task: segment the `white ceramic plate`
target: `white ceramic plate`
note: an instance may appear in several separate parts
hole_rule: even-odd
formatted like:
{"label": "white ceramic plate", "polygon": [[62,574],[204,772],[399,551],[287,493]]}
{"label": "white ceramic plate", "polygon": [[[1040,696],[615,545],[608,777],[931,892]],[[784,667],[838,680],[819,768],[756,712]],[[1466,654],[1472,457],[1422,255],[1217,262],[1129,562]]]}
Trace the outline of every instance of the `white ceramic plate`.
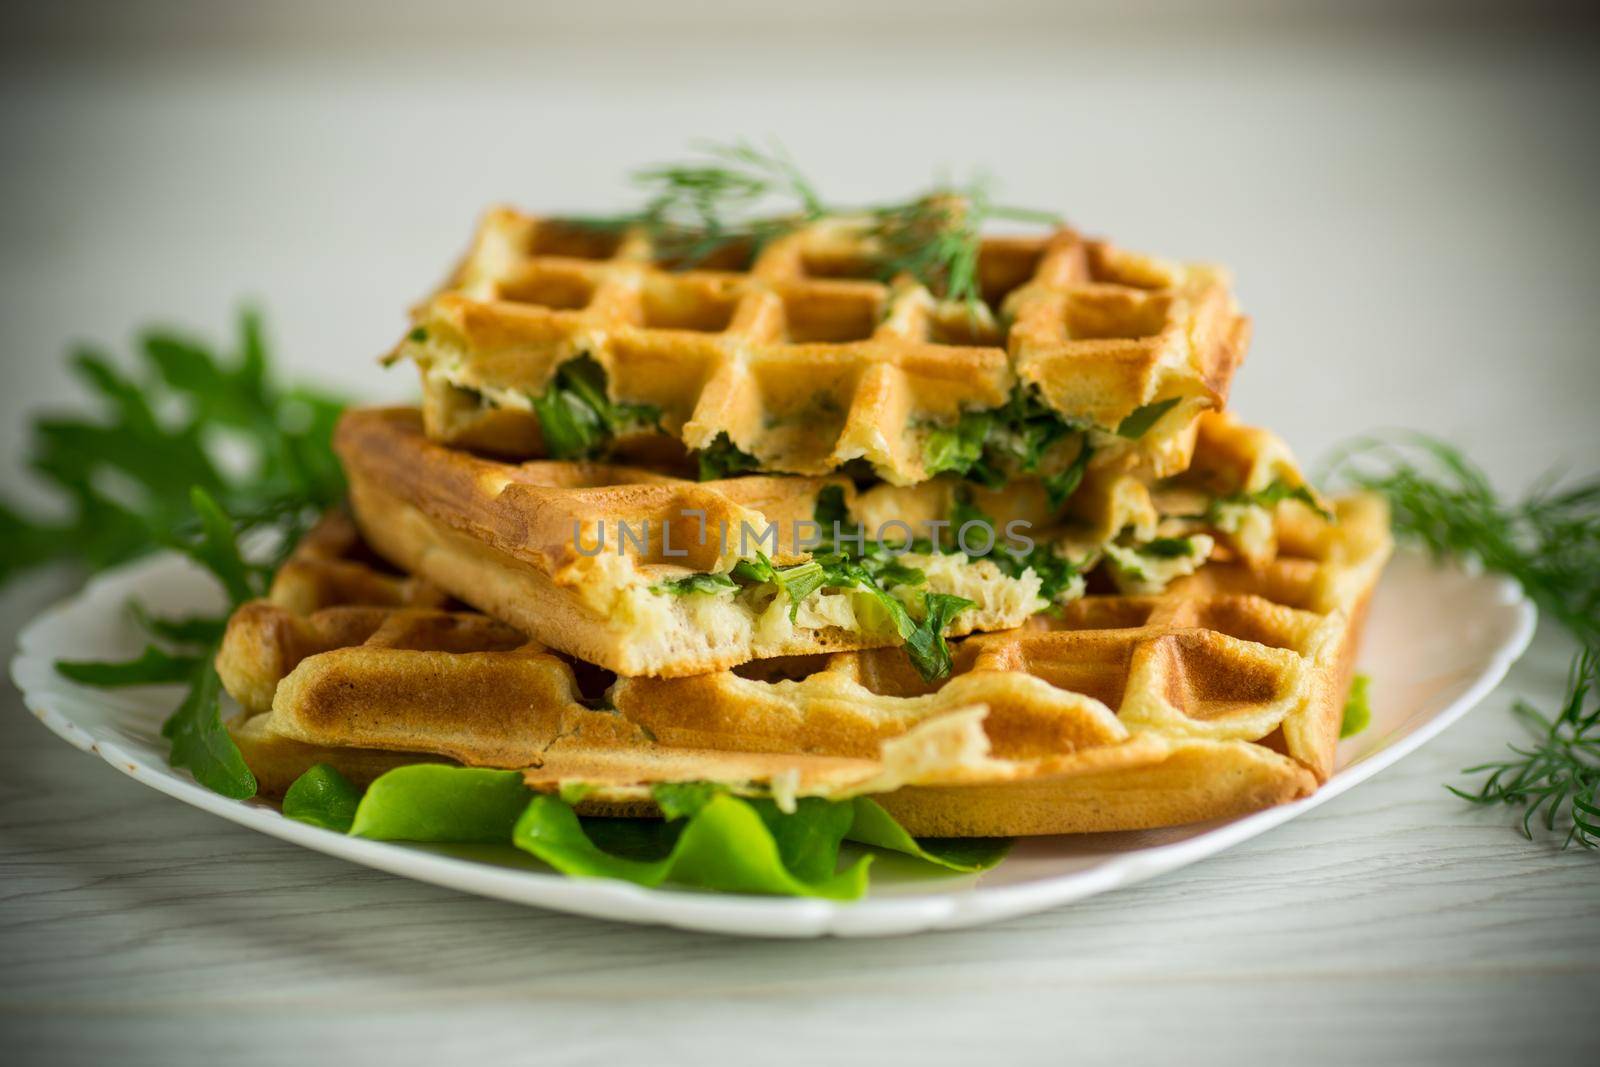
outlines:
{"label": "white ceramic plate", "polygon": [[774,936],[877,936],[975,925],[1053,907],[1173,870],[1273,828],[1352,787],[1420,746],[1468,711],[1495,686],[1532,637],[1536,613],[1512,582],[1451,567],[1436,567],[1416,554],[1401,552],[1390,566],[1374,598],[1360,664],[1372,682],[1373,723],[1364,733],[1341,744],[1339,771],[1311,798],[1246,817],[1161,831],[1023,840],[1001,866],[980,876],[928,875],[924,866],[886,856],[875,864],[871,895],[855,904],[645,889],[626,882],[558,877],[529,858],[467,857],[463,851],[354,839],[285,819],[265,803],[233,801],[210,792],[167,764],[158,726],[177,701],[172,688],[100,690],[69,683],[52,669],[55,659],[121,658],[137,654],[142,644],[124,606],[135,597],[163,614],[216,609],[220,600],[209,579],[179,558],[161,557],[99,577],[79,595],[44,613],[22,633],[11,673],[29,708],[56,734],[140,781],[187,803],[285,840],[396,874],[500,899],[592,916],[735,934]]}

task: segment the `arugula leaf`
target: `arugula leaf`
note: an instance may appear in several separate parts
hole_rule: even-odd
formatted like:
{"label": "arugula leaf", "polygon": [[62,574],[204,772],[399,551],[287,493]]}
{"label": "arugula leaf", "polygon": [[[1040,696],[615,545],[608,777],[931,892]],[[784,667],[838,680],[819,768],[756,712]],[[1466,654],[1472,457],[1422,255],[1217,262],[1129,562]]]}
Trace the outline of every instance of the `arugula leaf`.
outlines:
{"label": "arugula leaf", "polygon": [[1030,552],[1020,555],[1007,551],[999,551],[989,557],[1008,577],[1019,578],[1027,569],[1032,569],[1041,581],[1039,597],[1052,603],[1062,593],[1074,587],[1081,574],[1080,568],[1069,560],[1055,553],[1050,545],[1037,544]]}
{"label": "arugula leaf", "polygon": [[828,576],[821,564],[815,559],[804,563],[781,567],[774,566],[765,554],[758,552],[756,558],[741,560],[731,571],[732,577],[755,584],[773,584],[788,599],[790,619],[794,621],[801,603],[807,596],[826,585]]}
{"label": "arugula leaf", "polygon": [[174,540],[172,546],[190,557],[210,571],[224,587],[231,605],[235,607],[265,591],[262,575],[244,561],[237,539],[234,523],[202,488],[194,487],[191,491],[191,507],[201,522],[198,538]]}
{"label": "arugula leaf", "polygon": [[730,575],[719,573],[696,573],[662,582],[653,587],[656,591],[678,596],[693,594],[715,594],[740,588],[738,583]]}
{"label": "arugula leaf", "polygon": [[1094,452],[1087,433],[1081,433],[1080,438],[1080,447],[1078,453],[1070,464],[1063,470],[1054,474],[1046,475],[1043,480],[1049,502],[1058,511],[1077,490],[1081,484]]}
{"label": "arugula leaf", "polygon": [[[1027,554],[1020,554],[999,546],[997,540],[990,552],[981,557],[992,562],[1006,575],[1014,579],[1019,578],[1031,568],[1041,581],[1039,597],[1052,603],[1058,595],[1074,587],[1081,572],[1075,564],[1055,553],[1050,545],[1036,544]],[[993,521],[970,501],[970,497],[963,498],[959,493],[956,499],[957,507],[952,513],[952,527],[959,530],[958,519],[963,522],[981,522],[993,527]]]}
{"label": "arugula leaf", "polygon": [[506,843],[511,837],[513,828],[532,795],[519,772],[422,763],[393,768],[374,781],[356,809],[349,832],[353,836],[382,840],[465,843]]}
{"label": "arugula leaf", "polygon": [[1017,387],[1006,404],[996,410],[965,412],[954,426],[932,429],[924,445],[924,459],[930,475],[948,471],[991,489],[1001,488],[1008,482],[1008,472],[1032,474],[1041,471],[1051,450],[1066,437],[1077,434],[1081,443],[1079,451],[1067,468],[1043,478],[1053,507],[1061,507],[1079,485],[1093,453],[1083,424],[1064,418],[1044,403],[1036,387]]}
{"label": "arugula leaf", "polygon": [[825,486],[818,492],[813,512],[814,521],[825,531],[831,533],[836,527],[841,531],[853,530],[856,526],[851,519],[845,502],[843,486],[831,484]]}
{"label": "arugula leaf", "polygon": [[1340,733],[1341,739],[1357,735],[1366,729],[1370,725],[1372,714],[1368,692],[1371,678],[1364,674],[1356,674],[1352,679],[1349,693],[1343,709]]}
{"label": "arugula leaf", "polygon": [[189,769],[197,781],[216,792],[235,799],[245,799],[255,794],[258,784],[220,719],[220,680],[212,664],[212,656],[207,655],[194,671],[189,692],[182,704],[164,723],[161,731],[171,744],[169,761],[173,766]]}
{"label": "arugula leaf", "polygon": [[926,593],[924,597],[924,616],[910,634],[906,635],[906,649],[913,665],[926,682],[947,676],[952,671],[952,658],[943,633],[952,618],[961,611],[975,604],[971,600],[950,594]]}
{"label": "arugula leaf", "polygon": [[948,471],[964,475],[982,460],[987,439],[994,425],[996,415],[988,411],[964,412],[953,427],[937,427],[930,431],[924,445],[924,462],[929,476]]}
{"label": "arugula leaf", "polygon": [[553,459],[570,460],[590,458],[596,455],[609,440],[599,415],[576,394],[563,390],[558,381],[541,394],[530,399],[539,421],[545,454]]}
{"label": "arugula leaf", "polygon": [[546,454],[554,459],[569,460],[593,458],[603,453],[617,435],[659,425],[661,411],[653,405],[613,402],[608,398],[605,369],[590,356],[585,355],[560,364],[545,392],[529,398],[540,423]]}
{"label": "arugula leaf", "polygon": [[[34,423],[28,464],[68,506],[65,521],[43,520],[0,502],[0,535],[9,549],[0,563],[0,583],[34,566],[60,560],[102,569],[169,545],[175,533],[192,529],[191,488],[199,487],[238,521],[241,533],[263,526],[289,528],[288,544],[319,512],[341,501],[345,483],[328,441],[342,404],[313,390],[279,388],[270,378],[258,317],[249,311],[241,315],[237,358],[230,364],[199,344],[165,332],[146,332],[139,344],[143,375],[124,374],[99,352],[79,351],[72,362],[99,415],[43,417]],[[224,448],[239,462],[221,463]]]}
{"label": "arugula leaf", "polygon": [[902,585],[920,585],[926,582],[927,578],[924,571],[901,562],[893,556],[869,555],[862,557],[862,564],[875,582],[886,590]]}
{"label": "arugula leaf", "polygon": [[708,447],[697,452],[698,476],[700,481],[718,480],[742,473],[760,470],[761,464],[756,457],[738,448],[724,432],[717,435]]}
{"label": "arugula leaf", "polygon": [[1170,410],[1180,402],[1181,397],[1174,397],[1141,406],[1125,417],[1115,430],[1118,435],[1130,439],[1139,439],[1146,433]]}
{"label": "arugula leaf", "polygon": [[144,605],[133,601],[128,607],[136,623],[153,637],[175,644],[208,646],[219,642],[224,635],[227,619],[222,616],[189,616],[173,618],[152,615]]}
{"label": "arugula leaf", "polygon": [[362,797],[360,791],[332,766],[318,763],[305,772],[287,789],[282,802],[282,813],[287,817],[341,833],[349,833]]}
{"label": "arugula leaf", "polygon": [[[142,382],[117,370],[107,359],[91,352],[79,353],[74,367],[103,408],[101,421],[59,417],[38,420],[34,427],[31,466],[71,503],[72,515],[64,524],[32,519],[0,504],[0,529],[21,548],[0,564],[0,580],[36,564],[67,559],[99,568],[122,562],[158,547],[177,548],[211,571],[235,606],[264,590],[269,572],[322,511],[343,499],[344,480],[329,443],[341,404],[311,389],[280,389],[271,380],[259,320],[248,311],[241,318],[238,357],[227,364],[203,346],[164,331],[145,334],[139,346],[147,374]],[[124,663],[58,663],[61,674],[83,684],[115,685],[186,681],[189,693],[161,729],[171,743],[170,763],[189,769],[199,783],[233,798],[253,795],[256,783],[220,720],[220,682],[212,665],[226,620],[218,618],[156,619],[135,605],[135,617],[152,636],[183,651],[152,647],[136,660]],[[247,562],[239,548],[239,537],[264,528],[275,530],[277,555],[260,563]],[[224,466],[217,457],[228,446],[246,462]],[[231,432],[225,443],[214,441],[218,427]]]}
{"label": "arugula leaf", "polygon": [[164,684],[189,681],[202,663],[202,657],[191,655],[173,655],[155,646],[147,646],[143,653],[133,660],[104,662],[56,660],[55,667],[58,673],[72,681],[100,687],[116,687],[134,685]]}

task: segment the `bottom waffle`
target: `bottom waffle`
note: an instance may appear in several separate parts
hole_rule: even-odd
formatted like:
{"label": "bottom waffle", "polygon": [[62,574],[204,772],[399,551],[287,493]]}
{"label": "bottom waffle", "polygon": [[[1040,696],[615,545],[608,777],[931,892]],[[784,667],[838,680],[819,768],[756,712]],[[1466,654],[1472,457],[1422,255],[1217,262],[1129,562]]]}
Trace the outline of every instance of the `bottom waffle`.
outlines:
{"label": "bottom waffle", "polygon": [[361,784],[403,762],[429,759],[522,770],[533,788],[588,787],[580,811],[650,815],[649,786],[662,781],[709,780],[776,797],[875,795],[913,834],[1003,836],[1150,828],[1241,814],[1309,794],[1331,773],[1344,699],[1367,601],[1390,550],[1386,512],[1378,499],[1357,495],[1337,502],[1338,522],[1328,523],[1302,508],[1277,510],[1277,558],[1265,564],[1213,562],[1154,597],[1089,595],[1018,630],[974,636],[955,644],[952,676],[930,685],[914,673],[898,650],[871,650],[758,661],[730,670],[674,679],[620,678],[566,658],[481,615],[461,610],[424,582],[386,571],[366,553],[348,519],[331,517],[301,545],[265,600],[245,604],[230,621],[217,669],[244,711],[229,726],[266,795],[280,794],[308,766],[325,761]]}

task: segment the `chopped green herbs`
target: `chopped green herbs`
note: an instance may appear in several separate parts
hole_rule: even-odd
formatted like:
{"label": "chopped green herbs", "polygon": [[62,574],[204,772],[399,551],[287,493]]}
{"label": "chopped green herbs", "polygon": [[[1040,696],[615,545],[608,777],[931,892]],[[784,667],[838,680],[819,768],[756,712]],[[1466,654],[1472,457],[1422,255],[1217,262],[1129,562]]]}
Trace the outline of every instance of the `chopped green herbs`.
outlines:
{"label": "chopped green herbs", "polygon": [[1052,604],[1063,594],[1074,590],[1082,579],[1080,567],[1054,551],[1051,546],[1039,544],[1023,556],[1004,550],[994,553],[988,558],[1010,577],[1019,577],[1030,568],[1041,580],[1039,597]]}
{"label": "chopped green herbs", "polygon": [[1542,813],[1545,826],[1554,830],[1563,814],[1572,822],[1564,843],[1600,847],[1600,708],[1586,707],[1600,683],[1600,478],[1594,477],[1561,488],[1553,477],[1542,480],[1521,501],[1503,501],[1481,469],[1456,448],[1431,436],[1411,435],[1395,439],[1360,439],[1339,450],[1327,465],[1332,475],[1387,496],[1396,533],[1424,546],[1436,557],[1456,555],[1477,559],[1486,569],[1513,577],[1546,616],[1562,625],[1579,643],[1565,705],[1553,718],[1518,700],[1513,715],[1535,735],[1531,747],[1510,746],[1514,758],[1468,768],[1462,773],[1490,775],[1474,793],[1449,787],[1465,799],[1484,804],[1501,803],[1525,808],[1522,829],[1531,836],[1533,821]]}
{"label": "chopped green herbs", "polygon": [[708,447],[696,453],[699,480],[707,481],[725,478],[738,474],[759,470],[761,465],[756,457],[738,448],[724,432],[716,436]]}
{"label": "chopped green herbs", "polygon": [[1341,739],[1354,736],[1366,730],[1371,723],[1372,713],[1369,697],[1370,677],[1364,674],[1356,674],[1352,679],[1349,693],[1343,709],[1340,733]]}
{"label": "chopped green herbs", "polygon": [[1173,397],[1139,407],[1123,419],[1116,429],[1117,435],[1130,439],[1137,439],[1142,437],[1170,410],[1180,402],[1181,397]]}
{"label": "chopped green herbs", "polygon": [[[1017,388],[1006,405],[996,409],[963,413],[954,425],[930,430],[924,445],[924,461],[929,475],[951,472],[991,489],[1003,487],[1014,474],[1041,474],[1052,505],[1059,509],[1079,486],[1093,453],[1085,425],[1061,416],[1043,402],[1035,387]],[[1079,449],[1065,466],[1047,474],[1056,445],[1070,437],[1076,437]]]}
{"label": "chopped green herbs", "polygon": [[[951,472],[965,476],[973,472],[983,459],[985,445],[995,421],[995,413],[987,411],[964,412],[953,427],[936,427],[930,431],[924,445],[924,463],[929,475]],[[981,467],[974,480],[985,482],[989,479],[988,468]]]}
{"label": "chopped green herbs", "polygon": [[1019,578],[1031,568],[1041,582],[1039,597],[1052,604],[1058,596],[1075,588],[1080,579],[1080,568],[1056,553],[1051,545],[1035,544],[1027,553],[1019,553],[999,544],[994,534],[993,521],[972,502],[969,494],[958,491],[951,517],[951,529],[958,533],[965,524],[981,524],[990,528],[986,540],[990,547],[988,552],[976,557],[992,561],[1008,578]]}
{"label": "chopped green herbs", "polygon": [[530,400],[539,419],[546,454],[552,458],[566,460],[594,458],[603,454],[618,435],[658,426],[660,410],[652,405],[613,402],[608,396],[605,370],[591,357],[586,355],[561,364],[546,391]]}
{"label": "chopped green herbs", "polygon": [[1166,559],[1187,557],[1193,554],[1194,546],[1191,538],[1165,537],[1152,540],[1137,547],[1137,552],[1148,557]]}
{"label": "chopped green herbs", "polygon": [[618,878],[650,887],[670,883],[719,891],[855,900],[866,892],[870,853],[840,869],[843,841],[900,853],[953,872],[972,873],[990,869],[1004,857],[1012,842],[1002,839],[913,839],[876,801],[863,797],[840,801],[801,797],[786,811],[770,798],[735,796],[724,787],[706,782],[664,783],[651,792],[664,817],[659,820],[579,817],[572,806],[588,789],[563,787],[561,798],[528,791],[519,772],[420,764],[395,769],[377,779],[364,795],[326,764],[313,767],[291,786],[284,800],[285,815],[334,830],[379,840],[512,845],[570,876]]}
{"label": "chopped green herbs", "polygon": [[906,638],[906,648],[913,664],[925,680],[931,681],[948,676],[952,669],[952,659],[944,634],[949,621],[961,611],[974,605],[972,600],[949,594],[926,593],[924,597],[924,616]]}
{"label": "chopped green herbs", "polygon": [[[974,602],[950,594],[923,593],[921,619],[914,618],[901,600],[889,591],[900,586],[924,585],[927,575],[879,543],[866,544],[861,551],[841,552],[833,538],[835,532],[852,541],[862,534],[859,526],[850,521],[840,486],[826,486],[818,495],[813,518],[822,528],[823,539],[810,561],[778,567],[763,552],[737,563],[728,574],[693,574],[659,583],[654,589],[672,595],[725,592],[747,587],[771,586],[787,600],[791,622],[796,620],[801,602],[820,589],[860,591],[866,598],[856,602],[857,615],[866,630],[897,635],[918,672],[931,681],[949,674],[951,658],[943,633],[953,618]],[[906,550],[929,552],[938,550],[930,544],[912,543]],[[1019,577],[1020,568],[1009,576]]]}
{"label": "chopped green herbs", "polygon": [[765,554],[758,552],[756,558],[741,560],[731,571],[733,577],[751,584],[772,584],[788,599],[791,622],[795,620],[800,605],[806,598],[826,584],[828,576],[821,564],[815,560],[784,567],[774,566]]}
{"label": "chopped green herbs", "polygon": [[836,528],[842,532],[854,528],[845,500],[843,487],[835,484],[826,485],[818,492],[813,511],[814,521],[818,523],[826,534],[832,535]]}
{"label": "chopped green herbs", "polygon": [[728,575],[716,573],[695,573],[687,576],[662,582],[655,587],[657,591],[679,596],[694,594],[716,594],[738,590],[741,585]]}
{"label": "chopped green herbs", "polygon": [[1218,523],[1227,509],[1231,507],[1257,507],[1270,509],[1287,500],[1297,500],[1331,521],[1335,517],[1321,502],[1308,485],[1292,485],[1278,477],[1263,489],[1252,492],[1240,491],[1213,499],[1204,513],[1195,517],[1214,525]]}
{"label": "chopped green herbs", "polygon": [[1060,510],[1076,491],[1081,484],[1094,453],[1088,434],[1080,434],[1080,447],[1077,455],[1069,465],[1062,471],[1044,476],[1044,484],[1051,507]]}

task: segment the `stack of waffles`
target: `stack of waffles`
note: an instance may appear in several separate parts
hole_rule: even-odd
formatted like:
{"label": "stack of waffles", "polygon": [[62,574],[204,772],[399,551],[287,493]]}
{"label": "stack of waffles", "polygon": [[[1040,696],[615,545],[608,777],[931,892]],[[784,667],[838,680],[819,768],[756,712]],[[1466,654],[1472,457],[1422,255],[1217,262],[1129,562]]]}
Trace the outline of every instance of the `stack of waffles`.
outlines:
{"label": "stack of waffles", "polygon": [[591,227],[496,210],[486,218],[468,254],[393,353],[421,369],[422,408],[350,411],[335,440],[350,481],[350,515],[332,515],[299,547],[265,599],[243,606],[230,622],[218,668],[244,713],[230,727],[266,793],[280,792],[309,765],[327,762],[358,782],[418,759],[520,770],[535,790],[582,786],[582,812],[651,815],[654,784],[704,780],[779,799],[873,795],[914,834],[991,836],[1147,828],[1234,815],[1306,795],[1330,774],[1363,611],[1391,547],[1380,501],[1316,496],[1277,436],[1234,420],[1224,402],[1250,332],[1223,270],[1131,253],[1064,229],[1038,238],[983,238],[977,253],[977,299],[952,301],[910,277],[878,278],[872,232],[849,218],[798,226],[756,248],[735,241],[687,263],[660,252],[645,229]]}

